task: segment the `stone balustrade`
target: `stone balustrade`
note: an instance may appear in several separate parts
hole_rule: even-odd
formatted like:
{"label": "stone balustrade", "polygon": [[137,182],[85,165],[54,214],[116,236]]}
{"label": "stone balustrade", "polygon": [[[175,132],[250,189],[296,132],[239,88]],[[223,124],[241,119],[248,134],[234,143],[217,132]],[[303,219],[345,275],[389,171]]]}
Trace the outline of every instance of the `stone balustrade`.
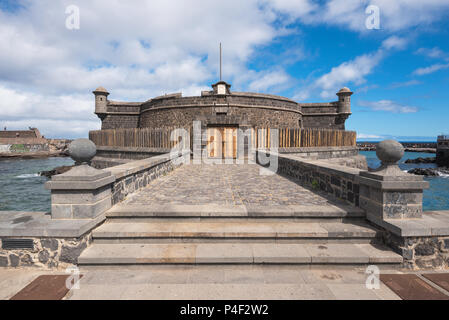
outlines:
{"label": "stone balustrade", "polygon": [[[296,154],[278,154],[278,164],[277,173],[288,176],[301,185],[348,204],[364,209],[367,220],[383,230],[382,241],[404,257],[404,266],[410,268],[440,268],[449,266],[449,211],[423,212],[422,203],[424,189],[428,188],[429,183],[423,180],[423,176],[416,176],[401,171],[397,164],[404,154],[404,149],[398,142],[390,140],[379,143],[377,150],[377,154],[382,163],[379,169],[372,171],[363,170],[340,165],[336,163],[332,164],[329,160],[312,160],[300,157]],[[258,152],[269,153],[260,149]]]}
{"label": "stone balustrade", "polygon": [[144,187],[155,178],[172,170],[177,166],[182,164],[183,157],[191,155],[188,150],[169,153],[140,160],[133,161],[102,170],[91,167],[88,163],[93,159],[96,153],[96,146],[89,139],[77,139],[69,147],[69,151],[72,157],[76,162],[81,164],[62,174],[54,176],[45,184],[46,188],[51,190],[52,207],[51,214],[53,219],[93,219],[107,211],[115,204],[121,201],[128,195]]}
{"label": "stone balustrade", "polygon": [[[68,148],[72,158],[79,164],[66,173],[54,176],[45,185],[51,192],[51,213],[37,212],[3,212],[0,222],[0,267],[11,267],[34,266],[46,268],[62,268],[75,264],[79,255],[91,242],[91,231],[105,220],[105,212],[128,195],[146,186],[149,182],[181,165],[186,157],[190,158],[190,151],[181,151],[168,153],[150,158],[130,162],[103,170],[95,169],[88,164],[95,155],[96,151],[95,145],[85,138],[74,141]],[[29,242],[28,248],[6,249],[8,243],[16,240]]]}

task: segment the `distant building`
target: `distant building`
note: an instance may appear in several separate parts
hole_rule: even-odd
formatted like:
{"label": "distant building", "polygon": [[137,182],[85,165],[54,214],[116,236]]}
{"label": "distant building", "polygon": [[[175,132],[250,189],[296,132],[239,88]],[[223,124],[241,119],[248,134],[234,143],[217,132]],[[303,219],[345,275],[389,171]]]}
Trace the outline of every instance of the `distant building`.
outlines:
{"label": "distant building", "polygon": [[437,150],[436,161],[438,166],[445,167],[449,167],[449,135],[440,135],[442,136],[438,136],[437,143]]}
{"label": "distant building", "polygon": [[5,145],[12,144],[39,144],[46,143],[47,141],[44,136],[41,135],[40,131],[36,128],[29,128],[29,130],[6,130],[6,126],[3,131],[0,131],[0,144],[7,144]]}

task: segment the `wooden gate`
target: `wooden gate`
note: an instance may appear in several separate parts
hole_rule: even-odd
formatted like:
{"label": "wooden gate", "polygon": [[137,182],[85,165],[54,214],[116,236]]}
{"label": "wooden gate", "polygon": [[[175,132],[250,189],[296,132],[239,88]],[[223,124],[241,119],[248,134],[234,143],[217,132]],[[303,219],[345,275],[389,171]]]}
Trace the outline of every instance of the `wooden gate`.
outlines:
{"label": "wooden gate", "polygon": [[208,157],[213,158],[237,158],[237,127],[208,127],[207,130],[207,147]]}

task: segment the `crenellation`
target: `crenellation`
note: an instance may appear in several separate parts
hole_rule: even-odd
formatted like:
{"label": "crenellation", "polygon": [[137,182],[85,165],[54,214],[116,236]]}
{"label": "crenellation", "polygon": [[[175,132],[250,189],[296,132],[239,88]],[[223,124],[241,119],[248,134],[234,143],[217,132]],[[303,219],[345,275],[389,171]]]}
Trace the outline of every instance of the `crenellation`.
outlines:
{"label": "crenellation", "polygon": [[[213,91],[202,91],[200,96],[193,96],[183,97],[181,93],[167,94],[150,99],[145,102],[120,102],[107,100],[107,104],[101,98],[107,99],[108,92],[101,87],[94,91],[96,98],[96,113],[102,121],[102,129],[133,128],[160,128],[175,127],[192,128],[192,122],[197,120],[206,121],[206,125],[214,125],[225,124],[239,126],[280,128],[324,128],[341,130],[345,128],[344,124],[350,113],[350,101],[348,97],[352,93],[345,87],[337,93],[340,100],[326,103],[298,103],[288,98],[269,94],[245,92],[231,92],[230,85],[222,81],[212,85]],[[227,107],[226,112],[217,112],[216,106]],[[219,93],[220,84],[224,89]]]}

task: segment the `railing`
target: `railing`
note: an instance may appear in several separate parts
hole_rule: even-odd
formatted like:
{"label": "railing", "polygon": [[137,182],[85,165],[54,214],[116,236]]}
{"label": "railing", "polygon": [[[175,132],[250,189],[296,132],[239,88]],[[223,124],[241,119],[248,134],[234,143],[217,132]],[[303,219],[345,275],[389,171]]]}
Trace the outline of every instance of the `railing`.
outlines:
{"label": "railing", "polygon": [[438,135],[437,141],[442,140],[449,140],[449,135],[440,135],[439,137]]}
{"label": "railing", "polygon": [[[134,129],[114,129],[91,131],[89,133],[89,139],[94,142],[98,146],[121,147],[150,148],[172,149],[178,143],[175,141],[171,141],[171,133],[175,130],[180,130],[173,128],[154,129],[150,128],[138,128]],[[187,130],[189,137],[190,135],[189,129]],[[187,144],[187,140],[183,142]],[[190,146],[186,147],[190,149]]]}
{"label": "railing", "polygon": [[[148,128],[137,128],[135,129],[113,129],[93,131],[89,131],[89,138],[98,146],[121,147],[152,148],[158,148],[169,149],[174,147],[176,142],[171,141],[171,133],[175,128],[152,129]],[[277,130],[279,138],[277,147],[282,148],[321,147],[329,147],[356,146],[356,132],[352,131],[321,129],[282,128]],[[259,148],[269,148],[274,146],[271,140],[274,130],[269,128],[254,128],[252,131],[252,146]],[[191,138],[192,142],[191,131],[187,129],[187,133]],[[192,146],[186,146],[188,149]]]}
{"label": "railing", "polygon": [[[331,147],[352,146],[356,146],[356,132],[352,131],[320,129],[281,128],[283,129],[278,129],[279,141],[278,148],[292,148],[315,147]],[[272,145],[271,141],[272,129],[266,128],[254,128],[253,146],[257,146],[259,148],[270,148]]]}

